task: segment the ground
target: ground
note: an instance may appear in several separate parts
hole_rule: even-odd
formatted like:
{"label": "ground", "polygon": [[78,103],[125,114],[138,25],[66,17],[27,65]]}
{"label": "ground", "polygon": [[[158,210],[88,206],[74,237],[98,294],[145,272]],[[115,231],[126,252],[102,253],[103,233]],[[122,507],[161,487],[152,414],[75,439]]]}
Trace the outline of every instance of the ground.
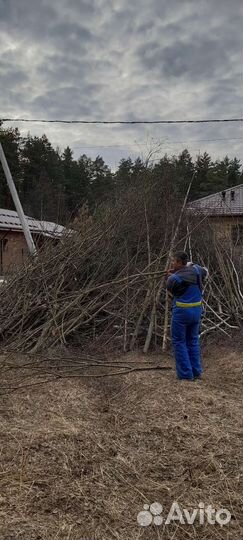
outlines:
{"label": "ground", "polygon": [[[86,368],[85,363],[80,372],[78,352],[62,360],[62,369],[58,369],[56,361],[6,355],[1,358],[1,381],[0,410],[1,432],[0,507],[0,540],[112,540],[161,539],[170,540],[197,539],[240,540],[243,534],[242,509],[242,452],[243,436],[242,413],[242,373],[243,355],[226,348],[205,352],[205,374],[202,382],[181,382],[176,380],[174,369],[136,371],[96,378],[79,376],[97,373],[101,375],[128,368],[120,368],[121,362],[129,368],[133,367],[174,366],[171,356],[130,354],[118,359],[118,370],[111,366]],[[227,508],[233,517],[228,525],[199,524],[197,518],[193,525],[178,523],[142,526],[137,523],[138,513],[144,510],[144,506],[156,502],[163,505],[163,517],[167,514],[174,500],[183,509],[190,511],[198,508],[199,503],[210,504],[216,509]],[[106,360],[106,364],[117,361],[112,358]]]}

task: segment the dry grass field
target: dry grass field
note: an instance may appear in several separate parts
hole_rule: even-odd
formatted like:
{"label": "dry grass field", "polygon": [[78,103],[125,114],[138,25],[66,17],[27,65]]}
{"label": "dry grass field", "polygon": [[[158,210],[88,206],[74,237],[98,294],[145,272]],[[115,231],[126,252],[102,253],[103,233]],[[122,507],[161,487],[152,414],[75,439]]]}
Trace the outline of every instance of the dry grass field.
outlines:
{"label": "dry grass field", "polygon": [[[242,510],[243,486],[242,479],[243,445],[242,396],[242,374],[243,354],[220,347],[205,354],[205,375],[201,382],[177,382],[174,371],[148,370],[95,378],[80,375],[94,374],[93,367],[78,372],[78,352],[75,353],[76,371],[69,368],[73,360],[62,360],[62,369],[50,361],[31,360],[27,357],[1,356],[1,383],[0,406],[1,437],[0,500],[0,540],[117,540],[156,539],[173,540],[196,539],[240,540],[243,536]],[[173,501],[177,501],[181,507],[190,510],[198,507],[198,503],[210,504],[217,509],[226,508],[232,513],[231,523],[224,526],[195,523],[191,525],[176,522],[168,525],[141,527],[137,522],[137,515],[147,503],[159,502],[164,506],[163,515],[167,514]],[[129,354],[121,360],[129,366],[173,366],[171,357],[152,354],[148,357]],[[116,371],[107,366],[95,370],[101,375]]]}

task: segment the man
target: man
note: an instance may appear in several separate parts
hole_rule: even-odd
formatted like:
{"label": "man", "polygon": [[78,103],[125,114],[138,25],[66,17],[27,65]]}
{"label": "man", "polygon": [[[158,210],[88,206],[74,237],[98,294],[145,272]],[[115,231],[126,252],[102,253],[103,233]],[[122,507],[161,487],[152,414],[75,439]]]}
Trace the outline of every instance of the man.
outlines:
{"label": "man", "polygon": [[168,272],[167,289],[173,296],[172,327],[171,332],[176,364],[176,370],[178,379],[183,379],[192,380],[200,377],[202,373],[202,369],[199,338],[200,323],[202,312],[202,295],[203,283],[207,277],[208,273],[207,269],[195,264],[188,262],[188,255],[184,252],[179,252],[174,255],[171,270]]}

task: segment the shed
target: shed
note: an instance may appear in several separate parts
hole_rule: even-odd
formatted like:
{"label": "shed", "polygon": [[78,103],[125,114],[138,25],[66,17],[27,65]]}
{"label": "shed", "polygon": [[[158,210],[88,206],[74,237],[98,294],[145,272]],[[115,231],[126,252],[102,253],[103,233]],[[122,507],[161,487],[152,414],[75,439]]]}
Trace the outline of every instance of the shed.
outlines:
{"label": "shed", "polygon": [[243,184],[238,185],[199,199],[191,202],[188,205],[188,209],[195,213],[207,216],[217,237],[223,239],[227,239],[235,245],[243,245]]}
{"label": "shed", "polygon": [[[0,274],[2,275],[8,273],[13,268],[23,263],[28,254],[28,250],[22,227],[17,212],[12,210],[4,209],[0,209]],[[27,221],[34,240],[37,245],[41,245],[46,239],[51,239],[56,240],[61,238],[65,231],[65,227],[52,222],[40,221],[28,216],[26,216]]]}

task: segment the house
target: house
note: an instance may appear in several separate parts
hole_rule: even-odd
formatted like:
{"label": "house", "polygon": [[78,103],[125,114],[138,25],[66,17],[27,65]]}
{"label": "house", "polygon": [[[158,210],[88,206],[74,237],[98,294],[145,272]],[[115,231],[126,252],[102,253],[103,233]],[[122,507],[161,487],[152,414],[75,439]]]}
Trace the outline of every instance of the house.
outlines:
{"label": "house", "polygon": [[242,184],[199,199],[188,204],[188,209],[194,213],[196,213],[207,216],[218,239],[229,240],[233,245],[242,246],[243,244],[243,184]]}
{"label": "house", "polygon": [[[22,227],[17,212],[10,210],[0,209],[0,275],[8,273],[11,269],[23,263],[28,254],[28,250]],[[33,218],[26,216],[33,238],[33,239],[37,246],[42,245],[46,240],[51,239],[55,240],[60,239],[66,229],[62,226],[51,222],[39,221]]]}

